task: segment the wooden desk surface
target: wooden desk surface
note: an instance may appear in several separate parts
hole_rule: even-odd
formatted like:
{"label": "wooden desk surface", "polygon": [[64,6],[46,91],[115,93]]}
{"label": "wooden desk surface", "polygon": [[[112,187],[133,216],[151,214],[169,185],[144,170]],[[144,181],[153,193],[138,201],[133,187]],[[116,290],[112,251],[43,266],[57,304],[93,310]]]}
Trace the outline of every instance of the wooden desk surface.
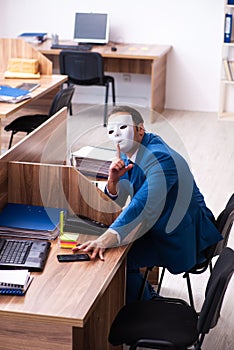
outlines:
{"label": "wooden desk surface", "polygon": [[[0,301],[0,316],[12,315],[10,317],[16,317],[20,315],[22,321],[32,319],[48,322],[54,322],[70,326],[83,327],[89,316],[99,299],[104,293],[116,272],[122,263],[126,255],[128,248],[127,246],[109,250],[105,255],[105,261],[98,260],[96,261],[65,263],[58,263],[56,255],[60,253],[68,254],[72,252],[67,249],[59,249],[57,240],[52,243],[52,247],[43,273],[37,273],[33,272],[34,278],[24,297],[12,296],[1,296]],[[92,236],[80,235],[83,236],[82,242]]]}
{"label": "wooden desk surface", "polygon": [[31,93],[32,98],[23,101],[15,104],[0,102],[0,118],[4,118],[9,116],[29,103],[39,98],[53,90],[58,87],[67,80],[67,76],[63,75],[42,75],[40,79],[4,79],[3,74],[4,73],[0,73],[0,85],[8,85],[12,87],[16,87],[18,85],[23,82],[35,82],[40,83],[40,86]]}
{"label": "wooden desk surface", "polygon": [[[134,44],[129,43],[129,44],[120,43],[114,44],[109,43],[108,45],[93,45],[92,51],[98,52],[104,57],[113,58],[146,59],[156,59],[166,54],[170,51],[171,47],[170,45],[166,45]],[[61,50],[57,49],[51,49],[51,40],[47,40],[41,44],[36,44],[32,46],[43,54],[48,55],[52,54],[58,56]],[[60,40],[60,44],[76,45],[73,41],[66,40]],[[112,51],[110,48],[114,46],[118,49],[116,51]]]}
{"label": "wooden desk surface", "polygon": [[[124,305],[125,285],[125,260],[128,246],[109,250],[105,255],[105,261],[98,261],[58,263],[56,254],[61,253],[68,253],[68,250],[58,248],[57,242],[54,241],[43,273],[32,273],[34,278],[25,296],[0,296],[0,350],[55,350],[112,350],[113,348],[108,342],[108,335],[111,324],[119,309]],[[123,349],[118,346],[116,350]]]}

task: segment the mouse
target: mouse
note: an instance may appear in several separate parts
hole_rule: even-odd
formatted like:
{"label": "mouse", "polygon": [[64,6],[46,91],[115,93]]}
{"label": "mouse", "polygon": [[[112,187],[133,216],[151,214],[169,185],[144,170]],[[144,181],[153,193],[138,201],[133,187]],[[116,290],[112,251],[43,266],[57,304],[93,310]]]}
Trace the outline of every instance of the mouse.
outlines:
{"label": "mouse", "polygon": [[112,48],[111,46],[111,51],[117,51],[117,48],[113,46]]}

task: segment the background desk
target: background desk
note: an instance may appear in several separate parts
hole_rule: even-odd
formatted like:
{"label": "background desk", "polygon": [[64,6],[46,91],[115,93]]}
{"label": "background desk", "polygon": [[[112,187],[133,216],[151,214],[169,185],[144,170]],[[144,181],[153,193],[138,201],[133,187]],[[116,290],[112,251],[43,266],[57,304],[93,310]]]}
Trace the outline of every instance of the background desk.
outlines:
{"label": "background desk", "polygon": [[[9,38],[0,38],[0,85],[8,85],[14,87],[23,82],[27,82],[27,81],[40,83],[40,87],[32,92],[32,98],[16,104],[6,103],[0,103],[0,146],[1,144],[1,118],[5,118],[15,113],[16,113],[15,118],[27,111],[22,111],[23,107],[30,107],[34,108],[33,113],[34,114],[38,111],[38,113],[48,113],[48,111],[54,95],[58,90],[61,84],[67,80],[67,76],[57,75],[52,75],[52,62],[49,60],[37,50],[36,50],[22,39],[17,38],[13,39]],[[32,58],[37,59],[39,63],[41,76],[40,79],[4,79],[4,73],[7,69],[9,59],[14,57],[27,58]],[[43,101],[40,99],[42,97]]]}
{"label": "background desk", "polygon": [[[155,45],[133,44],[114,44],[116,45],[108,44],[110,45],[98,46],[93,46],[92,50],[100,53],[104,58],[104,67],[105,71],[110,72],[146,74],[151,76],[151,109],[160,113],[163,111],[165,103],[166,77],[166,72],[167,56],[172,46],[164,45]],[[34,45],[34,47],[53,61],[53,68],[55,69],[59,67],[58,56],[61,50],[54,50],[50,49],[52,41],[48,40],[41,44]],[[71,42],[65,41],[60,41],[61,44],[71,44]],[[117,47],[117,51],[112,51],[111,48],[113,46]]]}
{"label": "background desk", "polygon": [[20,109],[40,98],[52,92],[58,91],[58,89],[67,79],[67,77],[63,75],[49,75],[44,76],[42,75],[40,79],[4,79],[3,74],[4,73],[0,73],[0,85],[8,85],[12,87],[15,87],[23,82],[33,82],[38,83],[41,85],[31,93],[31,99],[27,99],[21,102],[17,103],[8,103],[0,102],[0,118],[5,118],[16,112]]}
{"label": "background desk", "polygon": [[2,126],[1,119],[6,118],[15,113],[15,118],[21,115],[29,113],[26,109],[27,108],[33,109],[33,114],[36,114],[37,109],[39,113],[43,113],[47,114],[49,110],[53,97],[60,87],[67,79],[67,77],[63,75],[48,75],[44,76],[42,75],[40,79],[32,80],[34,79],[4,79],[2,73],[0,73],[0,85],[8,85],[14,87],[18,85],[23,82],[35,82],[40,83],[40,86],[31,93],[31,98],[15,104],[9,103],[0,102],[0,150],[1,148],[1,132]]}

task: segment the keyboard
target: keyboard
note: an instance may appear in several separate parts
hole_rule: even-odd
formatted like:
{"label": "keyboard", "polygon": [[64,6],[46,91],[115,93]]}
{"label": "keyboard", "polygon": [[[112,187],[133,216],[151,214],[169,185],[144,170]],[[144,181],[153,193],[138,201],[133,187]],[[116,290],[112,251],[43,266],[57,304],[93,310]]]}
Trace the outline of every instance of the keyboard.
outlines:
{"label": "keyboard", "polygon": [[28,241],[21,241],[9,240],[8,242],[7,240],[3,247],[0,254],[0,262],[3,263],[11,263],[24,264],[28,255],[32,242]]}
{"label": "keyboard", "polygon": [[53,44],[51,47],[51,49],[69,50],[82,51],[90,51],[92,49],[92,45],[87,44],[81,45],[82,44],[73,45],[57,44]]}
{"label": "keyboard", "polygon": [[83,216],[71,215],[65,219],[65,221],[64,230],[68,232],[78,232],[86,234],[96,235],[100,235],[104,233],[109,226],[99,222],[95,221]]}

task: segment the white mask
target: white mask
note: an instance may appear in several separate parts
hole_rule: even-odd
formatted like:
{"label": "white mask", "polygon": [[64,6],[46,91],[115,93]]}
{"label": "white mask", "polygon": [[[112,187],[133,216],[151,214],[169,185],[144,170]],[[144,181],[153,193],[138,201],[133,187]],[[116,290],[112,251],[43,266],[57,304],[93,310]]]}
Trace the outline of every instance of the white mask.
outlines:
{"label": "white mask", "polygon": [[130,151],[132,149],[134,140],[134,124],[132,118],[132,116],[128,114],[126,115],[120,114],[118,115],[114,115],[109,118],[108,123],[107,129],[109,138],[115,145],[118,143],[120,147],[121,152],[126,153]]}

